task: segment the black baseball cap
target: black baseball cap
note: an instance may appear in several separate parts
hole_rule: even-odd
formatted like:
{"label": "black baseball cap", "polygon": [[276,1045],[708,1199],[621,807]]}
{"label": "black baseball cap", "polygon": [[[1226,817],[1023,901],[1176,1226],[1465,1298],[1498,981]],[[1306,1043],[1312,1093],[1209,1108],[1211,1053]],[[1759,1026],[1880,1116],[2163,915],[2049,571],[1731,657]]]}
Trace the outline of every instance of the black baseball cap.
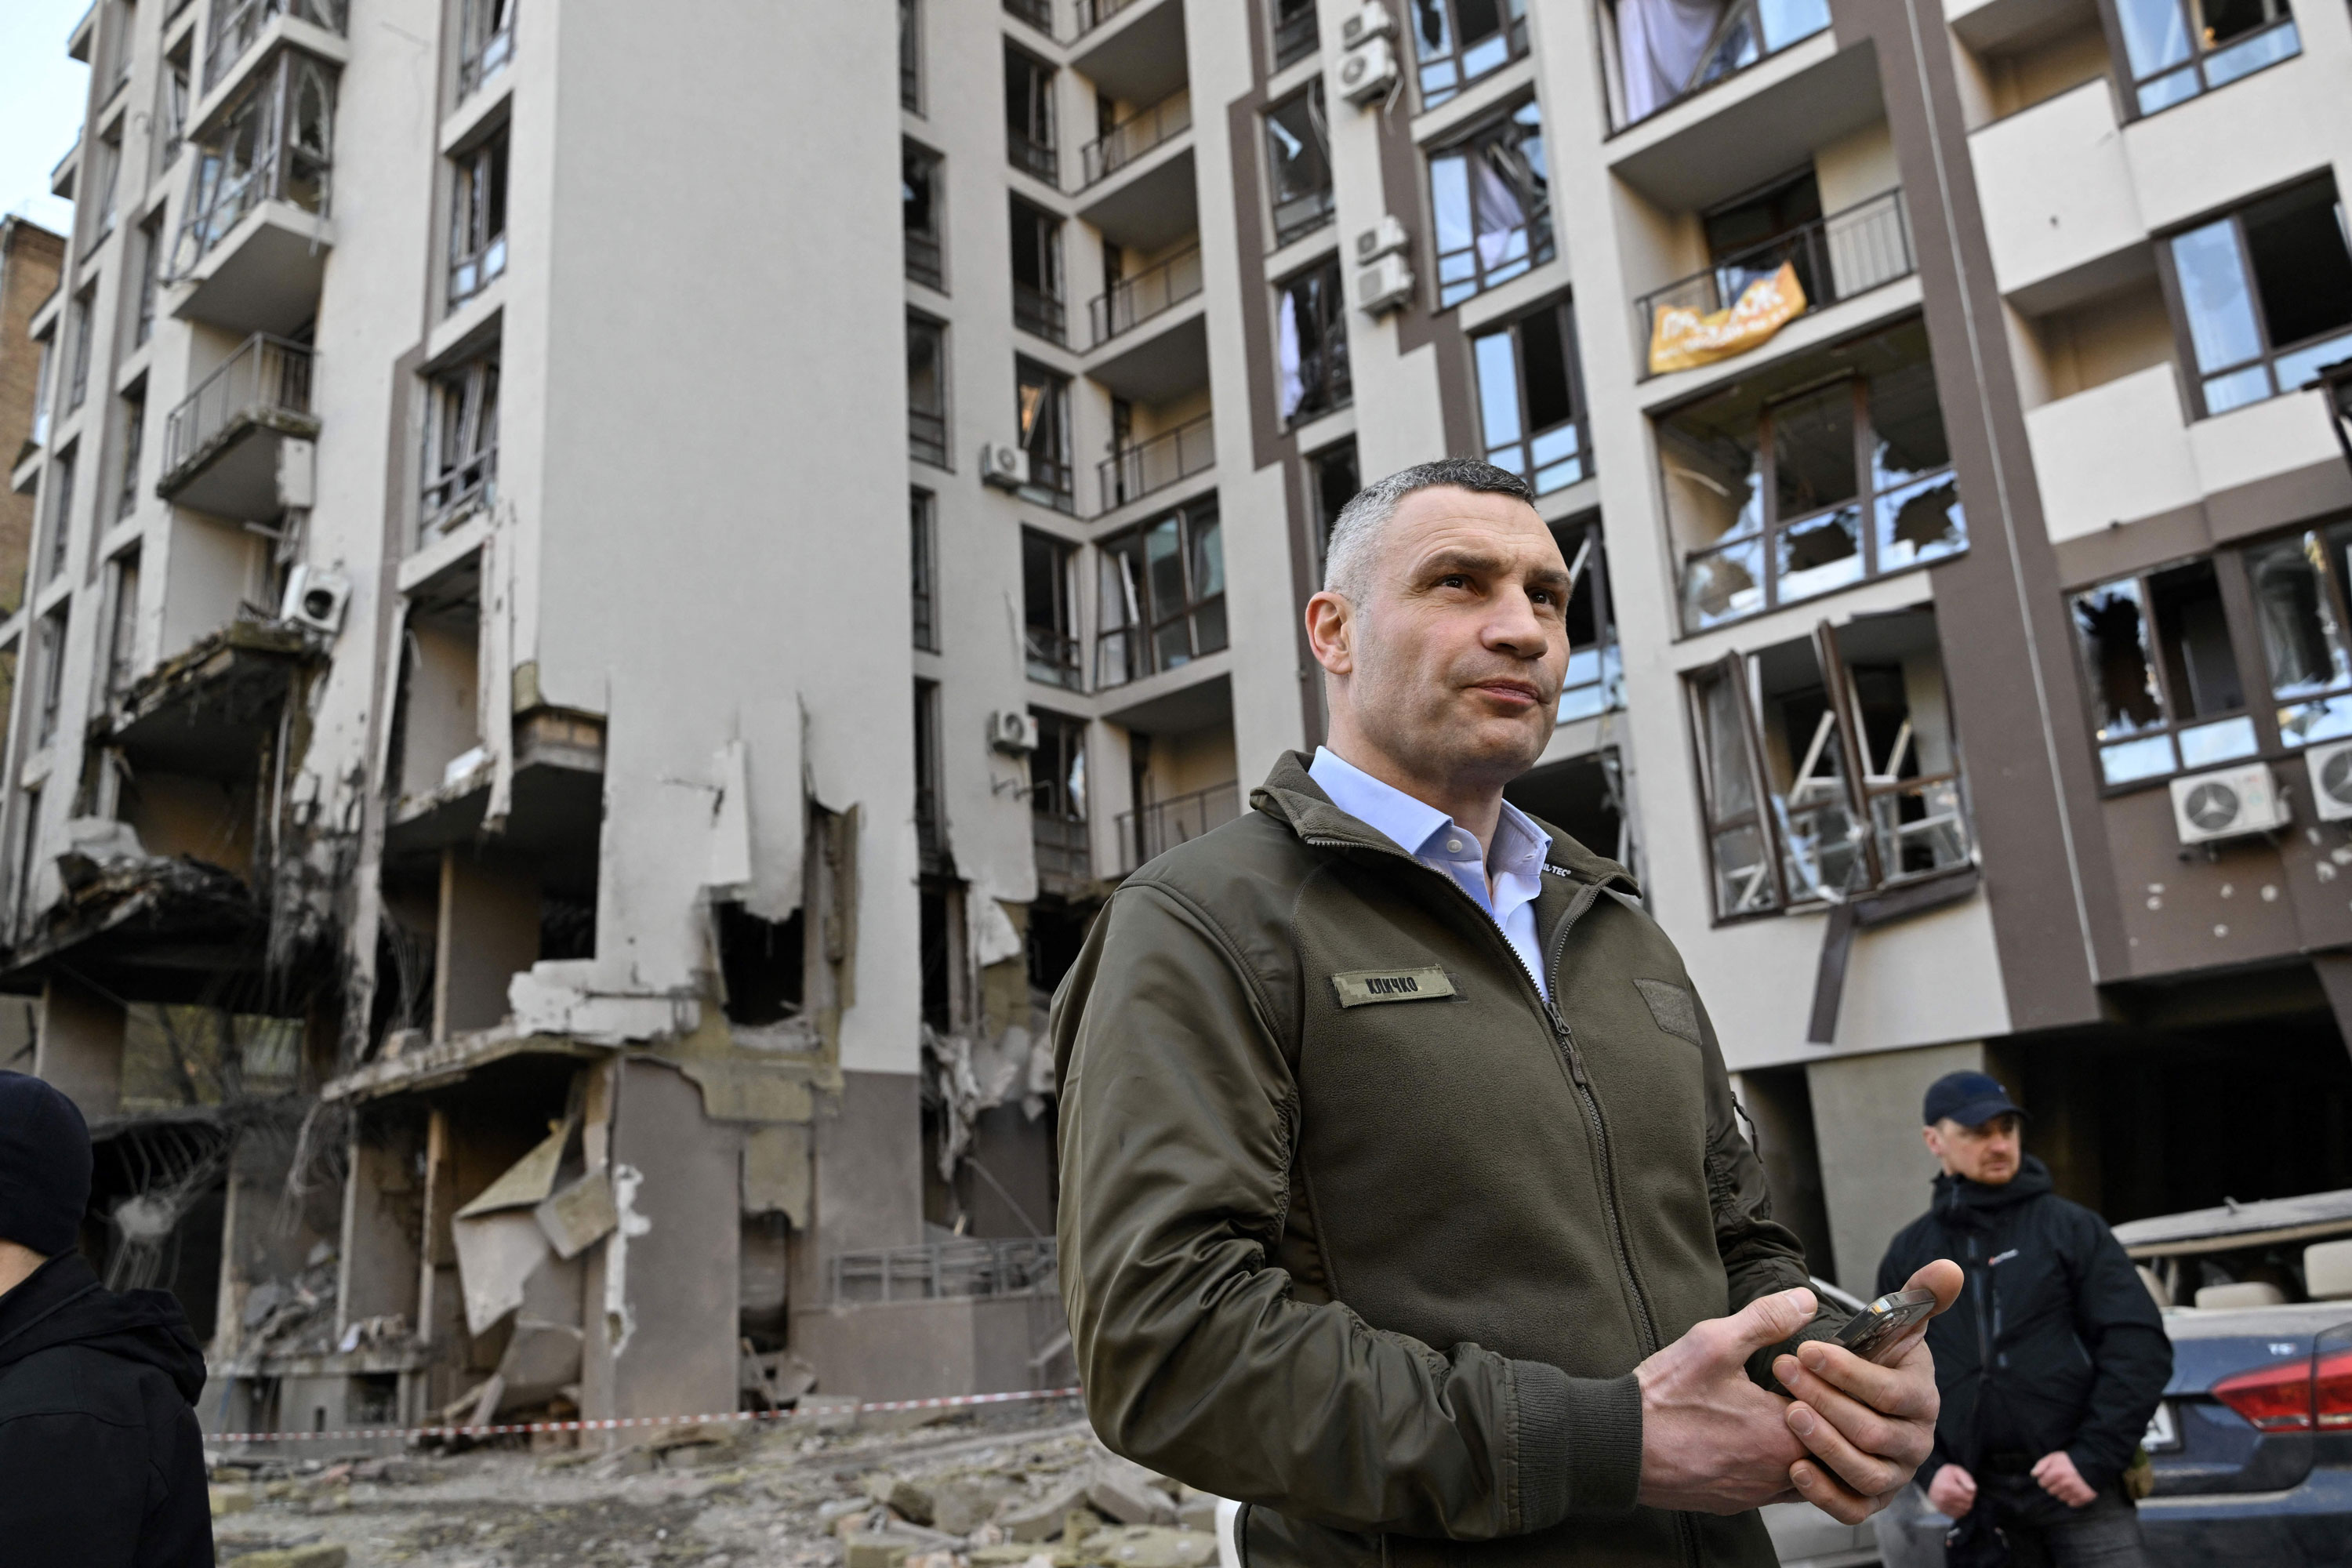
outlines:
{"label": "black baseball cap", "polygon": [[1931,1126],[1947,1118],[1965,1126],[1979,1126],[2003,1114],[2025,1115],[2024,1111],[2011,1100],[2001,1083],[1983,1072],[1962,1070],[1945,1075],[1929,1087],[1925,1097],[1924,1121]]}

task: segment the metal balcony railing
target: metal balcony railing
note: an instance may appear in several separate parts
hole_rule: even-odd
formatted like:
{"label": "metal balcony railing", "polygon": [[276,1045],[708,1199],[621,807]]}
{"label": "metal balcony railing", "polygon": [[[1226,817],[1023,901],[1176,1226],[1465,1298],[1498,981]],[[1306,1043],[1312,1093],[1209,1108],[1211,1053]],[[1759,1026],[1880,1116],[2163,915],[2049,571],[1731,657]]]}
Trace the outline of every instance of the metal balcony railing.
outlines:
{"label": "metal balcony railing", "polygon": [[207,93],[222,79],[275,17],[283,15],[305,21],[341,36],[345,31],[345,0],[215,0],[209,24],[203,87]]}
{"label": "metal balcony railing", "polygon": [[1141,0],[1076,0],[1077,33],[1082,35],[1106,23]]}
{"label": "metal balcony railing", "polygon": [[1634,307],[1642,344],[1650,342],[1658,310],[1680,307],[1706,314],[1734,305],[1748,287],[1776,273],[1784,263],[1792,266],[1806,299],[1808,312],[1908,276],[1915,268],[1899,186],[1762,244],[1722,258],[1712,268],[1637,299]]}
{"label": "metal balcony railing", "polygon": [[1082,149],[1083,186],[1092,186],[1192,127],[1189,89],[1181,89],[1118,123]]}
{"label": "metal balcony railing", "polygon": [[1074,636],[1034,625],[1024,626],[1026,671],[1030,679],[1059,686],[1074,690],[1082,688],[1080,639]]}
{"label": "metal balcony railing", "polygon": [[1039,288],[1016,280],[1013,285],[1013,310],[1015,324],[1022,329],[1057,344],[1066,342],[1066,307],[1060,297]]}
{"label": "metal balcony railing", "polygon": [[1067,891],[1087,883],[1092,878],[1087,823],[1084,819],[1042,812],[1033,815],[1033,841],[1037,872],[1041,881],[1055,891]]}
{"label": "metal balcony railing", "polygon": [[1204,416],[1115,453],[1097,466],[1101,512],[1106,513],[1211,468],[1214,462],[1213,416]]}
{"label": "metal balcony railing", "polygon": [[312,352],[309,347],[264,334],[254,334],[191,392],[167,417],[159,491],[167,497],[186,475],[245,429],[263,424],[300,435],[314,434],[318,426],[310,404]]}
{"label": "metal balcony railing", "polygon": [[1049,38],[1053,37],[1052,0],[1003,0],[1003,7],[1004,11],[1042,32]]}
{"label": "metal balcony railing", "polygon": [[1238,817],[1241,805],[1241,789],[1236,780],[1148,805],[1118,816],[1116,822],[1118,840],[1123,859],[1121,875],[1130,872],[1165,851]]}
{"label": "metal balcony railing", "polygon": [[1058,1243],[1052,1237],[1003,1240],[971,1239],[839,1254],[830,1261],[831,1304],[853,1305],[861,1303],[997,1296],[1054,1289],[1058,1270]]}
{"label": "metal balcony railing", "polygon": [[1041,142],[1024,131],[1008,127],[1008,158],[1013,164],[1052,184],[1058,184],[1059,180],[1057,150],[1053,144]]}
{"label": "metal balcony railing", "polygon": [[1097,346],[1200,293],[1203,285],[1200,247],[1196,246],[1117,283],[1088,303],[1093,345]]}
{"label": "metal balcony railing", "polygon": [[941,468],[949,467],[945,416],[910,408],[908,415],[910,451],[914,458]]}

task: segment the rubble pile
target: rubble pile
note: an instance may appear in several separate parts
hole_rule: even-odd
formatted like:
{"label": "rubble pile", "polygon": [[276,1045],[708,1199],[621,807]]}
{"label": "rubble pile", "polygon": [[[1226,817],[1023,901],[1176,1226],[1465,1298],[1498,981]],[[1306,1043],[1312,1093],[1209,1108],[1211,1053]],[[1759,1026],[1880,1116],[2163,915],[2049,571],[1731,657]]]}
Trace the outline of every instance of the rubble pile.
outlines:
{"label": "rubble pile", "polygon": [[1072,1402],[929,1417],[803,1414],[772,1425],[684,1426],[615,1449],[542,1437],[535,1447],[489,1446],[461,1453],[414,1451],[293,1459],[225,1458],[215,1464],[214,1508],[221,1563],[250,1568],[377,1568],[381,1564],[428,1563],[459,1568],[536,1568],[574,1564],[616,1568],[1213,1568],[1216,1500],[1110,1454],[1095,1438]]}

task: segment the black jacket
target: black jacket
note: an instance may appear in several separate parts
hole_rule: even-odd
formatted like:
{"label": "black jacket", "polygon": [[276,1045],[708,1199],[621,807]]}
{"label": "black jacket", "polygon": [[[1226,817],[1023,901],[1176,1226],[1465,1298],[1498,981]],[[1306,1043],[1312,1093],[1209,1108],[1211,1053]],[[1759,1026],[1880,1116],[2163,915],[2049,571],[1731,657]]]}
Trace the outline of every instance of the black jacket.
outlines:
{"label": "black jacket", "polygon": [[2046,1165],[2029,1155],[2013,1181],[1998,1188],[1948,1175],[1936,1180],[1931,1211],[1894,1237],[1878,1274],[1880,1293],[1901,1289],[1915,1269],[1941,1256],[1962,1264],[1967,1285],[1953,1309],[1933,1321],[1928,1332],[1942,1402],[1935,1450],[1919,1472],[1924,1482],[1947,1462],[1981,1472],[1984,1456],[2068,1453],[2087,1485],[2114,1492],[2170,1375],[2173,1354],[2158,1308],[2106,1224],[2095,1213],[2055,1194]]}
{"label": "black jacket", "polygon": [[55,1258],[0,1300],[0,1557],[12,1568],[210,1568],[215,1562],[201,1433],[193,1405],[205,1380],[202,1352],[178,1303],[164,1291],[107,1292],[79,1254]]}

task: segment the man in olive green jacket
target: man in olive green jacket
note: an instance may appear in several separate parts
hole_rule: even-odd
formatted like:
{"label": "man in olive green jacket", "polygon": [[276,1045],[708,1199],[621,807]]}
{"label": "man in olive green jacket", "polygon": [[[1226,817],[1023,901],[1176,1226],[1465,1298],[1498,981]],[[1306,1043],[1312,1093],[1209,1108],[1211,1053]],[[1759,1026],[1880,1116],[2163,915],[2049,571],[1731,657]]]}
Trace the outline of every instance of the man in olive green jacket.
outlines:
{"label": "man in olive green jacket", "polygon": [[[1242,818],[1152,861],[1113,895],[1055,1001],[1053,1026],[1062,1091],[1061,1279],[1090,1419],[1111,1449],[1244,1505],[1234,1533],[1247,1564],[1771,1563],[1756,1505],[1801,1497],[1857,1521],[1903,1486],[1928,1449],[1937,1405],[1930,1363],[1916,1339],[1892,1365],[1874,1366],[1828,1342],[1796,1239],[1772,1219],[1761,1170],[1740,1132],[1714,1030],[1681,963],[1623,868],[1506,805],[1500,790],[1542,752],[1566,667],[1567,565],[1517,479],[1462,460],[1411,469],[1367,489],[1340,515],[1307,626],[1330,698],[1330,746],[1281,760]],[[1942,1262],[1917,1277],[1949,1305],[1958,1270]]]}

